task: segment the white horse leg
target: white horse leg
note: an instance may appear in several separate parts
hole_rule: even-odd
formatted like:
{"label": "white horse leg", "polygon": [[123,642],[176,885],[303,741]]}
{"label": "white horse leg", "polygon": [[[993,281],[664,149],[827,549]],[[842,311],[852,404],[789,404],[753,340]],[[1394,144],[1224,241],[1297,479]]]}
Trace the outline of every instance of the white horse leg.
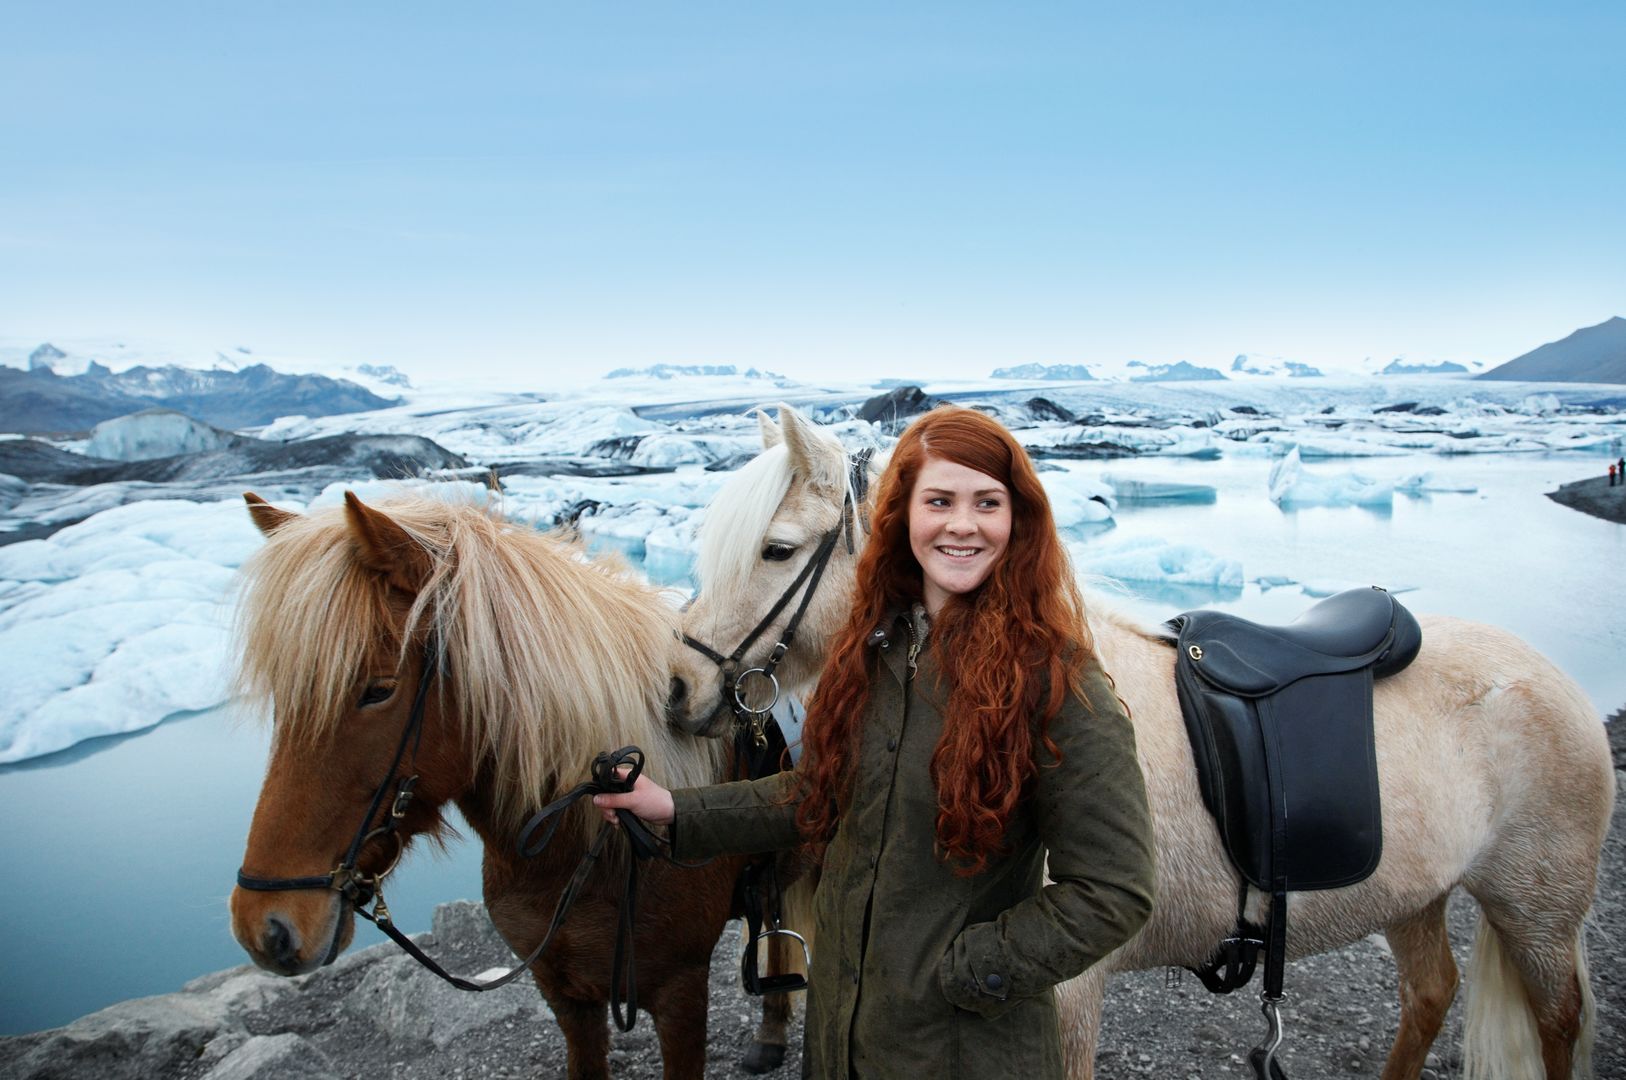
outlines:
{"label": "white horse leg", "polygon": [[1430,1049],[1442,1026],[1458,987],[1458,972],[1451,953],[1445,917],[1448,892],[1423,909],[1387,928],[1385,934],[1392,949],[1399,973],[1400,1024],[1382,1075],[1382,1080],[1418,1080]]}
{"label": "white horse leg", "polygon": [[1100,1030],[1102,1008],[1106,984],[1111,974],[1105,961],[1057,987],[1056,991],[1063,1046],[1063,1059],[1065,1074],[1070,1080],[1093,1080],[1095,1059]]}
{"label": "white horse leg", "polygon": [[1464,1075],[1469,1080],[1570,1079],[1573,1070],[1589,1076],[1594,1007],[1585,965],[1583,929],[1595,893],[1599,854],[1612,809],[1614,781],[1605,735],[1588,703],[1575,692],[1566,708],[1564,686],[1544,694],[1531,685],[1506,686],[1498,700],[1485,702],[1486,709],[1507,710],[1541,747],[1544,753],[1521,756],[1518,786],[1504,805],[1491,845],[1479,855],[1463,883],[1481,905],[1481,921],[1472,964],[1464,1046]]}

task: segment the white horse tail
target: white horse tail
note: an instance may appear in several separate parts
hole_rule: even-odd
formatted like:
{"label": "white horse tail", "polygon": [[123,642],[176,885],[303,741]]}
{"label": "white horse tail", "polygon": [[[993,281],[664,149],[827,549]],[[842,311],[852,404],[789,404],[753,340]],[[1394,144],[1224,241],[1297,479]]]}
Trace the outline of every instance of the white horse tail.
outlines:
{"label": "white horse tail", "polygon": [[[1463,1045],[1463,1080],[1522,1080],[1545,1076],[1538,1026],[1522,977],[1494,927],[1481,912],[1470,965]],[[1580,1028],[1576,1042],[1572,1076],[1584,1080],[1592,1077],[1591,1052],[1595,1029],[1595,1006],[1587,968],[1584,924],[1575,941],[1575,973],[1581,999]]]}

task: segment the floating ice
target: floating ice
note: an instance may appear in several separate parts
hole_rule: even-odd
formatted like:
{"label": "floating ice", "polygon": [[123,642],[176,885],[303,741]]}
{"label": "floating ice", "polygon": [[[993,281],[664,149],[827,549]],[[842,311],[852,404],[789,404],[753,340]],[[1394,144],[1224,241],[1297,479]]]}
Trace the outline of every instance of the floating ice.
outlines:
{"label": "floating ice", "polygon": [[239,500],[207,504],[158,499],[107,510],[45,539],[0,547],[0,667],[7,692],[0,701],[0,763],[57,751],[89,737],[140,730],[174,713],[208,708],[225,701],[229,614],[226,605],[234,568],[262,542]]}
{"label": "floating ice", "polygon": [[239,437],[176,411],[158,408],[146,410],[101,422],[95,426],[83,452],[94,457],[122,461],[137,461],[226,448],[244,440]]}
{"label": "floating ice", "polygon": [[1427,471],[1409,475],[1396,482],[1394,491],[1410,495],[1419,495],[1433,493],[1475,493],[1478,489],[1476,485],[1436,479],[1433,473]]}
{"label": "floating ice", "polygon": [[1058,528],[1069,528],[1088,523],[1107,521],[1113,516],[1115,501],[1111,489],[1103,483],[1070,469],[1059,471],[1047,471],[1039,474],[1051,504],[1052,513]]}
{"label": "floating ice", "polygon": [[1325,474],[1308,472],[1303,466],[1296,447],[1273,465],[1268,479],[1269,497],[1280,506],[1392,506],[1393,487],[1354,473]]}
{"label": "floating ice", "polygon": [[1194,545],[1175,543],[1152,537],[1141,537],[1104,547],[1077,543],[1069,545],[1074,566],[1083,572],[1125,581],[1240,588],[1243,583],[1242,565],[1237,560],[1218,557],[1205,549]]}
{"label": "floating ice", "polygon": [[1101,481],[1111,488],[1119,502],[1171,502],[1201,504],[1214,503],[1217,498],[1217,490],[1211,485],[1136,479],[1108,474],[1102,474]]}

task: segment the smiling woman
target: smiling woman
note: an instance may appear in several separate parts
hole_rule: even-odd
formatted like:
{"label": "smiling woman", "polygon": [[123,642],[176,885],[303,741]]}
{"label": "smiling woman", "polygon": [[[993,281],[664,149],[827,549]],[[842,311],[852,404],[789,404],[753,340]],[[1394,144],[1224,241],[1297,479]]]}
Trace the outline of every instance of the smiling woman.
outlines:
{"label": "smiling woman", "polygon": [[983,471],[945,458],[928,457],[917,476],[909,514],[910,547],[923,572],[923,600],[929,613],[936,614],[950,595],[966,594],[982,584],[1002,556],[1011,531],[1009,494],[1004,485]]}

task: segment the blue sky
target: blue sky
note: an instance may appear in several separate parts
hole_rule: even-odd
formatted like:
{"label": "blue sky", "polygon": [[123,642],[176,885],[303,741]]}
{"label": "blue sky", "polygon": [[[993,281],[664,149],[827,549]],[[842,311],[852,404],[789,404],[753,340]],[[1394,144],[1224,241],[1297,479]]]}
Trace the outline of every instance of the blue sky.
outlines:
{"label": "blue sky", "polygon": [[13,4],[0,19],[0,335],[41,338],[110,334],[399,365],[416,374],[539,375],[662,362],[749,363],[794,375],[979,376],[1002,364],[1140,360],[1221,364],[1244,350],[1329,365],[1371,357],[1496,362],[1626,310],[1626,5],[919,4],[549,5],[172,4]]}

